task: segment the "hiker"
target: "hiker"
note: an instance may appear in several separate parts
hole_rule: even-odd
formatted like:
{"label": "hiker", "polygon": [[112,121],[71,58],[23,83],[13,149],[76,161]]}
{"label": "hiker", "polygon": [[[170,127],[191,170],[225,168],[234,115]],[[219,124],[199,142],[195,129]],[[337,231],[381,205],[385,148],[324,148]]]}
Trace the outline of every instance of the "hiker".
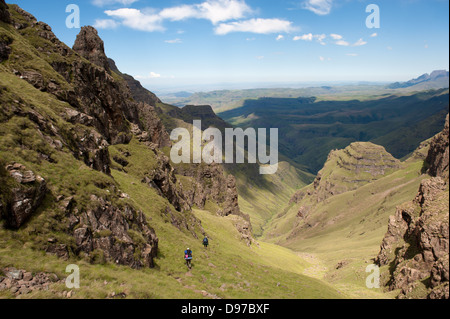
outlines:
{"label": "hiker", "polygon": [[206,250],[206,248],[207,248],[209,244],[209,241],[206,235],[205,238],[203,240],[203,244]]}
{"label": "hiker", "polygon": [[192,264],[192,250],[191,252],[190,248],[187,248],[184,253],[185,257],[186,263],[189,269],[191,269],[192,265],[191,262]]}

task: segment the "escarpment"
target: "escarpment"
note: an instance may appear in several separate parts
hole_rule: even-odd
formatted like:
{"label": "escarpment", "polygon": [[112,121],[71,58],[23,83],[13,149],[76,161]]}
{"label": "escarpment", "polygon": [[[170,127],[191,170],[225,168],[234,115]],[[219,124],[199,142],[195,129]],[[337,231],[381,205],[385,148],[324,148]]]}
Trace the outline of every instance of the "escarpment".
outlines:
{"label": "escarpment", "polygon": [[[15,5],[6,5],[3,0],[0,3],[0,19],[4,24],[0,29],[0,124],[0,178],[2,182],[0,197],[0,222],[9,231],[22,233],[32,247],[63,258],[82,258],[94,263],[109,262],[134,268],[154,267],[159,245],[158,230],[152,224],[151,214],[160,214],[175,227],[196,239],[207,233],[192,212],[194,206],[203,209],[207,200],[214,201],[218,208],[215,213],[225,216],[232,214],[245,218],[239,209],[236,190],[231,177],[226,178],[221,167],[203,166],[200,173],[196,167],[187,168],[182,174],[177,172],[163,150],[171,145],[170,138],[155,108],[161,101],[130,76],[121,73],[113,61],[106,56],[103,42],[94,28],[83,26],[72,49],[57,39],[50,27]],[[137,198],[122,191],[115,175],[118,170],[138,180],[135,187],[147,190],[152,188],[160,206],[141,209]],[[126,147],[132,144],[150,150],[143,159],[138,152],[131,151],[134,156],[111,153],[112,146]],[[241,227],[247,241],[251,237],[251,226],[247,217],[248,224]],[[139,163],[143,170],[127,173],[128,167]],[[188,177],[182,183],[177,177]]]}
{"label": "escarpment", "polygon": [[425,161],[426,172],[432,177],[423,181],[414,200],[398,207],[395,215],[390,217],[389,221],[388,230],[382,242],[379,253],[376,259],[376,263],[381,266],[389,266],[389,272],[383,278],[385,286],[390,290],[401,289],[399,298],[419,297],[437,299],[449,299],[449,185],[448,156],[449,152],[448,133],[448,114],[444,130],[431,140],[429,151]]}
{"label": "escarpment", "polygon": [[313,197],[317,203],[321,202],[332,196],[338,195],[348,191],[354,190],[364,185],[379,179],[391,173],[400,167],[400,161],[396,159],[381,146],[366,142],[357,142],[353,143],[343,150],[335,150],[330,153],[326,162],[323,168],[318,174],[311,187],[305,190],[298,191],[292,198],[291,202],[299,203],[305,196]]}

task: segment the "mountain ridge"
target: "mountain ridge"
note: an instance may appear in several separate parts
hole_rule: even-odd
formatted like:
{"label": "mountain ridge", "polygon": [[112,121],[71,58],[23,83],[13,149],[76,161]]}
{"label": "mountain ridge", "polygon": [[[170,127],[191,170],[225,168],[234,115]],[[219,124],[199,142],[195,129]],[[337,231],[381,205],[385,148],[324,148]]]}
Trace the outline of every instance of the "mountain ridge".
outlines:
{"label": "mountain ridge", "polygon": [[391,84],[386,87],[389,89],[405,89],[405,88],[418,90],[429,89],[434,89],[445,88],[449,87],[449,72],[445,70],[433,70],[430,74],[426,73],[414,79],[412,79],[406,82],[396,82]]}

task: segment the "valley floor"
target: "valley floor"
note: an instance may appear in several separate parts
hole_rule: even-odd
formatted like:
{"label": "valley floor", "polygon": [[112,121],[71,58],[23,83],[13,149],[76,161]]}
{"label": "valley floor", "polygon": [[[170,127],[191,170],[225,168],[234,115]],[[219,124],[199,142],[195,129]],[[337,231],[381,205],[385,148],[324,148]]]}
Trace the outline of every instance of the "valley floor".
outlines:
{"label": "valley floor", "polygon": [[[252,299],[292,299],[317,298],[321,299],[354,298],[392,298],[392,294],[385,294],[376,289],[371,290],[364,287],[365,279],[364,269],[366,265],[361,264],[361,269],[351,269],[345,273],[348,278],[356,274],[357,278],[336,280],[332,265],[323,254],[299,253],[272,243],[261,241],[249,247],[242,241],[234,226],[235,218],[230,216],[225,219],[207,211],[196,210],[194,215],[203,221],[203,227],[208,230],[211,245],[206,250],[201,245],[201,241],[195,242],[183,235],[179,236],[179,246],[175,248],[164,241],[164,232],[160,233],[161,242],[159,258],[155,269],[134,270],[125,266],[93,264],[83,260],[71,260],[65,261],[30,248],[14,239],[14,235],[1,229],[0,268],[13,267],[34,273],[43,272],[54,273],[60,278],[66,278],[65,268],[69,264],[75,263],[80,267],[81,283],[80,289],[67,289],[63,281],[51,284],[48,290],[33,290],[17,297],[22,298],[64,298],[70,290],[71,298],[116,298],[121,296],[130,298],[171,299],[223,298]],[[193,269],[189,271],[184,264],[181,254],[185,245],[190,246],[194,253]],[[0,290],[0,298],[13,298],[17,296],[9,290]]]}

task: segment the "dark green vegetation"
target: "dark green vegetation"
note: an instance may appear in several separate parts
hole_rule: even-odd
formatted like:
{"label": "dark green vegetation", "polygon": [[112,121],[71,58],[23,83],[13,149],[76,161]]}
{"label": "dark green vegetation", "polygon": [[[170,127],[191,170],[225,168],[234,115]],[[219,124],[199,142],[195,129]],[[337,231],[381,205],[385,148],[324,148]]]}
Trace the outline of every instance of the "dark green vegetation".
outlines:
{"label": "dark green vegetation", "polygon": [[436,91],[430,91],[404,96],[392,96],[366,101],[353,100],[345,101],[314,101],[309,98],[262,98],[255,100],[247,100],[242,107],[220,113],[220,116],[234,125],[244,127],[279,128],[280,152],[299,166],[313,173],[317,172],[323,165],[329,152],[334,149],[344,148],[354,141],[371,141],[385,147],[387,151],[397,158],[402,158],[410,153],[424,140],[429,138],[441,130],[448,108],[448,89],[443,89]]}

